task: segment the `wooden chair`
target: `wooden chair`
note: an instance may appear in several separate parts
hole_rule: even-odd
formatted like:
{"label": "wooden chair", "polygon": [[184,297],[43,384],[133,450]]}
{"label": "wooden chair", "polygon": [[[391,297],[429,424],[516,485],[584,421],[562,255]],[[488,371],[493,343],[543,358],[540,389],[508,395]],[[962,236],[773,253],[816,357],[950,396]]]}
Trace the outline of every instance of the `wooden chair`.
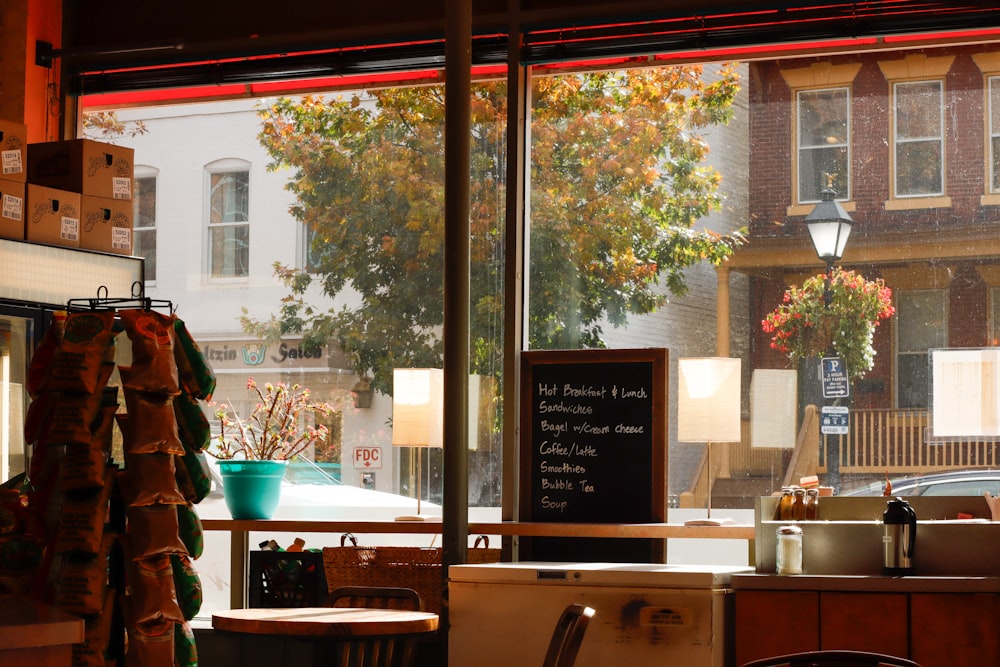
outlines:
{"label": "wooden chair", "polygon": [[595,610],[582,604],[571,604],[562,613],[553,632],[542,667],[571,667],[574,663],[578,653],[591,617],[595,614]]}
{"label": "wooden chair", "polygon": [[[415,663],[419,640],[415,637],[370,637],[338,642],[335,647],[337,667],[412,667]],[[355,607],[423,611],[423,601],[414,589],[395,587],[342,586],[330,592],[327,602],[328,607]]]}
{"label": "wooden chair", "polygon": [[847,650],[819,650],[784,655],[755,660],[745,663],[743,667],[775,667],[779,666],[798,667],[876,667],[880,666],[897,667],[920,667],[917,663],[905,658],[871,652]]}
{"label": "wooden chair", "polygon": [[342,586],[333,590],[328,594],[327,607],[354,607],[396,609],[415,611],[420,611],[424,609],[423,601],[418,592],[410,588],[390,587]]}

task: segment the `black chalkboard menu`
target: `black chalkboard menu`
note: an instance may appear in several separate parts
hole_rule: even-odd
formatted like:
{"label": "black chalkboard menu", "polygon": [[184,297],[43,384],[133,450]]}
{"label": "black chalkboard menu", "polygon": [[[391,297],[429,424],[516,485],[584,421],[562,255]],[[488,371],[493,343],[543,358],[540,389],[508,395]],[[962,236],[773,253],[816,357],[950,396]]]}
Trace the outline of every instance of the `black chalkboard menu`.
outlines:
{"label": "black chalkboard menu", "polygon": [[[583,523],[660,523],[666,518],[667,349],[524,351],[521,356],[520,477],[520,521]],[[522,560],[604,562],[664,562],[664,541],[635,538],[593,538],[584,536],[563,538],[537,537],[521,538],[519,555]]]}

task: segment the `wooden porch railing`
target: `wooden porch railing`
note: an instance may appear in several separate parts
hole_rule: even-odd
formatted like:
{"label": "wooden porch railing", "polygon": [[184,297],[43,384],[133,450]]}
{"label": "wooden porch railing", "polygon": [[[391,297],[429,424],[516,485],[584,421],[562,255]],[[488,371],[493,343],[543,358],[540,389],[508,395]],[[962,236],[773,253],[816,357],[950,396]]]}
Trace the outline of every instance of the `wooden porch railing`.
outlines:
{"label": "wooden porch railing", "polygon": [[[868,409],[851,409],[848,435],[826,435],[827,439],[838,438],[841,475],[885,475],[896,476],[941,471],[955,468],[1000,467],[1000,438],[968,438],[952,440],[928,440],[931,432],[928,410]],[[821,475],[827,471],[826,452],[818,421],[818,409],[814,406],[807,406],[794,449],[790,456],[786,450],[750,448],[749,421],[743,421],[742,442],[717,446],[711,451],[712,475],[707,474],[708,459],[704,455],[693,484],[682,497],[682,506],[703,506],[708,492],[708,481],[736,477],[780,477],[784,484],[793,484],[806,475]]]}

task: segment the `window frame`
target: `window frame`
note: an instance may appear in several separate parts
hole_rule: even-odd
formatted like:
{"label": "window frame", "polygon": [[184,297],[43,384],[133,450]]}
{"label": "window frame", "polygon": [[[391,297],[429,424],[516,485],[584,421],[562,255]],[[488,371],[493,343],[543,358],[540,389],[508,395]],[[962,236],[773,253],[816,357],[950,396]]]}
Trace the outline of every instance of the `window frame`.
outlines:
{"label": "window frame", "polygon": [[[206,237],[205,274],[206,279],[211,282],[247,282],[251,277],[250,263],[250,239],[251,223],[250,219],[251,175],[251,163],[245,160],[232,158],[217,161],[205,166],[205,186],[204,209]],[[213,179],[220,175],[246,173],[246,219],[213,222],[212,215]],[[241,275],[226,275],[222,273],[216,273],[214,264],[213,235],[218,229],[233,228],[245,227],[247,236],[246,264]]]}
{"label": "window frame", "polygon": [[[931,349],[947,347],[948,339],[948,333],[947,324],[948,320],[949,298],[947,288],[939,288],[896,289],[895,296],[896,316],[894,322],[893,378],[893,403],[896,409],[930,409],[929,401],[931,396],[929,383],[926,389],[926,405],[901,405],[900,398],[900,391],[904,384],[904,380],[901,375],[901,368],[900,359],[905,356],[924,359],[928,383],[930,382],[929,359],[929,353]],[[914,350],[903,350],[900,340],[900,332],[904,327],[902,320],[906,310],[903,305],[903,299],[907,294],[932,293],[940,298],[943,340],[929,346],[919,345]],[[925,317],[924,326],[928,324]]]}
{"label": "window frame", "polygon": [[[157,260],[156,252],[158,237],[157,221],[158,215],[158,188],[159,170],[153,167],[137,164],[134,170],[133,199],[133,255],[138,255],[140,237],[151,234],[153,238],[152,249],[152,257],[144,254],[144,280],[146,284],[156,284]],[[139,185],[139,181],[152,181],[153,185],[152,200],[152,225],[141,225],[140,209],[143,190]]]}
{"label": "window frame", "polygon": [[[946,192],[946,172],[947,163],[945,134],[946,130],[945,119],[945,105],[946,91],[944,79],[919,79],[917,80],[894,81],[890,83],[891,115],[890,119],[892,152],[890,178],[892,200],[907,200],[943,197]],[[932,83],[938,87],[937,134],[933,135],[908,137],[901,139],[899,130],[900,122],[899,116],[900,106],[898,102],[900,97],[899,91],[902,86],[924,86]],[[906,194],[900,194],[900,146],[912,144],[928,144],[936,142],[940,149],[940,166],[938,174],[938,187],[937,191]]]}
{"label": "window frame", "polygon": [[802,117],[803,106],[802,96],[807,94],[829,92],[843,91],[845,96],[845,121],[846,129],[844,142],[840,144],[829,144],[824,147],[843,147],[846,151],[846,172],[843,176],[846,183],[846,190],[842,192],[838,190],[836,199],[842,202],[852,200],[853,181],[851,172],[852,114],[852,91],[850,85],[839,85],[816,88],[799,89],[794,91],[794,143],[795,149],[794,200],[797,205],[814,205],[820,201],[819,197],[812,199],[806,199],[802,198],[803,159],[804,151],[818,151],[823,145],[804,146],[802,132],[803,128]]}

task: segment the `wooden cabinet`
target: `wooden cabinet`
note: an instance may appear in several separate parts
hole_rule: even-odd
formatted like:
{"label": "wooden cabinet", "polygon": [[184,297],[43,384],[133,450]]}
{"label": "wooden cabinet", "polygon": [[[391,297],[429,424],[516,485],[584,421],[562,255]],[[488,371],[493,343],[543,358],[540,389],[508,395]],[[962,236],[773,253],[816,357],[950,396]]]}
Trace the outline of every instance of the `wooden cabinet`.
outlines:
{"label": "wooden cabinet", "polygon": [[997,630],[1000,617],[1000,595],[991,593],[977,594],[923,594],[915,593],[910,595],[911,625],[910,629],[911,659],[929,667],[940,665],[946,667],[981,667],[985,665],[1000,665],[1000,635]]}
{"label": "wooden cabinet", "polygon": [[843,592],[837,591],[737,590],[735,595],[734,666],[738,667],[751,660],[780,654],[819,649],[847,649],[872,651],[907,657],[926,667],[981,667],[985,665],[1000,665],[1000,638],[996,619],[1000,618],[1000,593]]}
{"label": "wooden cabinet", "polygon": [[908,622],[906,594],[822,592],[820,596],[820,612],[819,616],[820,634],[819,649],[844,649],[870,651],[903,656],[908,654]]}
{"label": "wooden cabinet", "polygon": [[819,644],[819,593],[811,591],[766,591],[748,590],[737,592],[735,596],[735,665],[741,665],[748,661],[773,655],[815,649]]}

